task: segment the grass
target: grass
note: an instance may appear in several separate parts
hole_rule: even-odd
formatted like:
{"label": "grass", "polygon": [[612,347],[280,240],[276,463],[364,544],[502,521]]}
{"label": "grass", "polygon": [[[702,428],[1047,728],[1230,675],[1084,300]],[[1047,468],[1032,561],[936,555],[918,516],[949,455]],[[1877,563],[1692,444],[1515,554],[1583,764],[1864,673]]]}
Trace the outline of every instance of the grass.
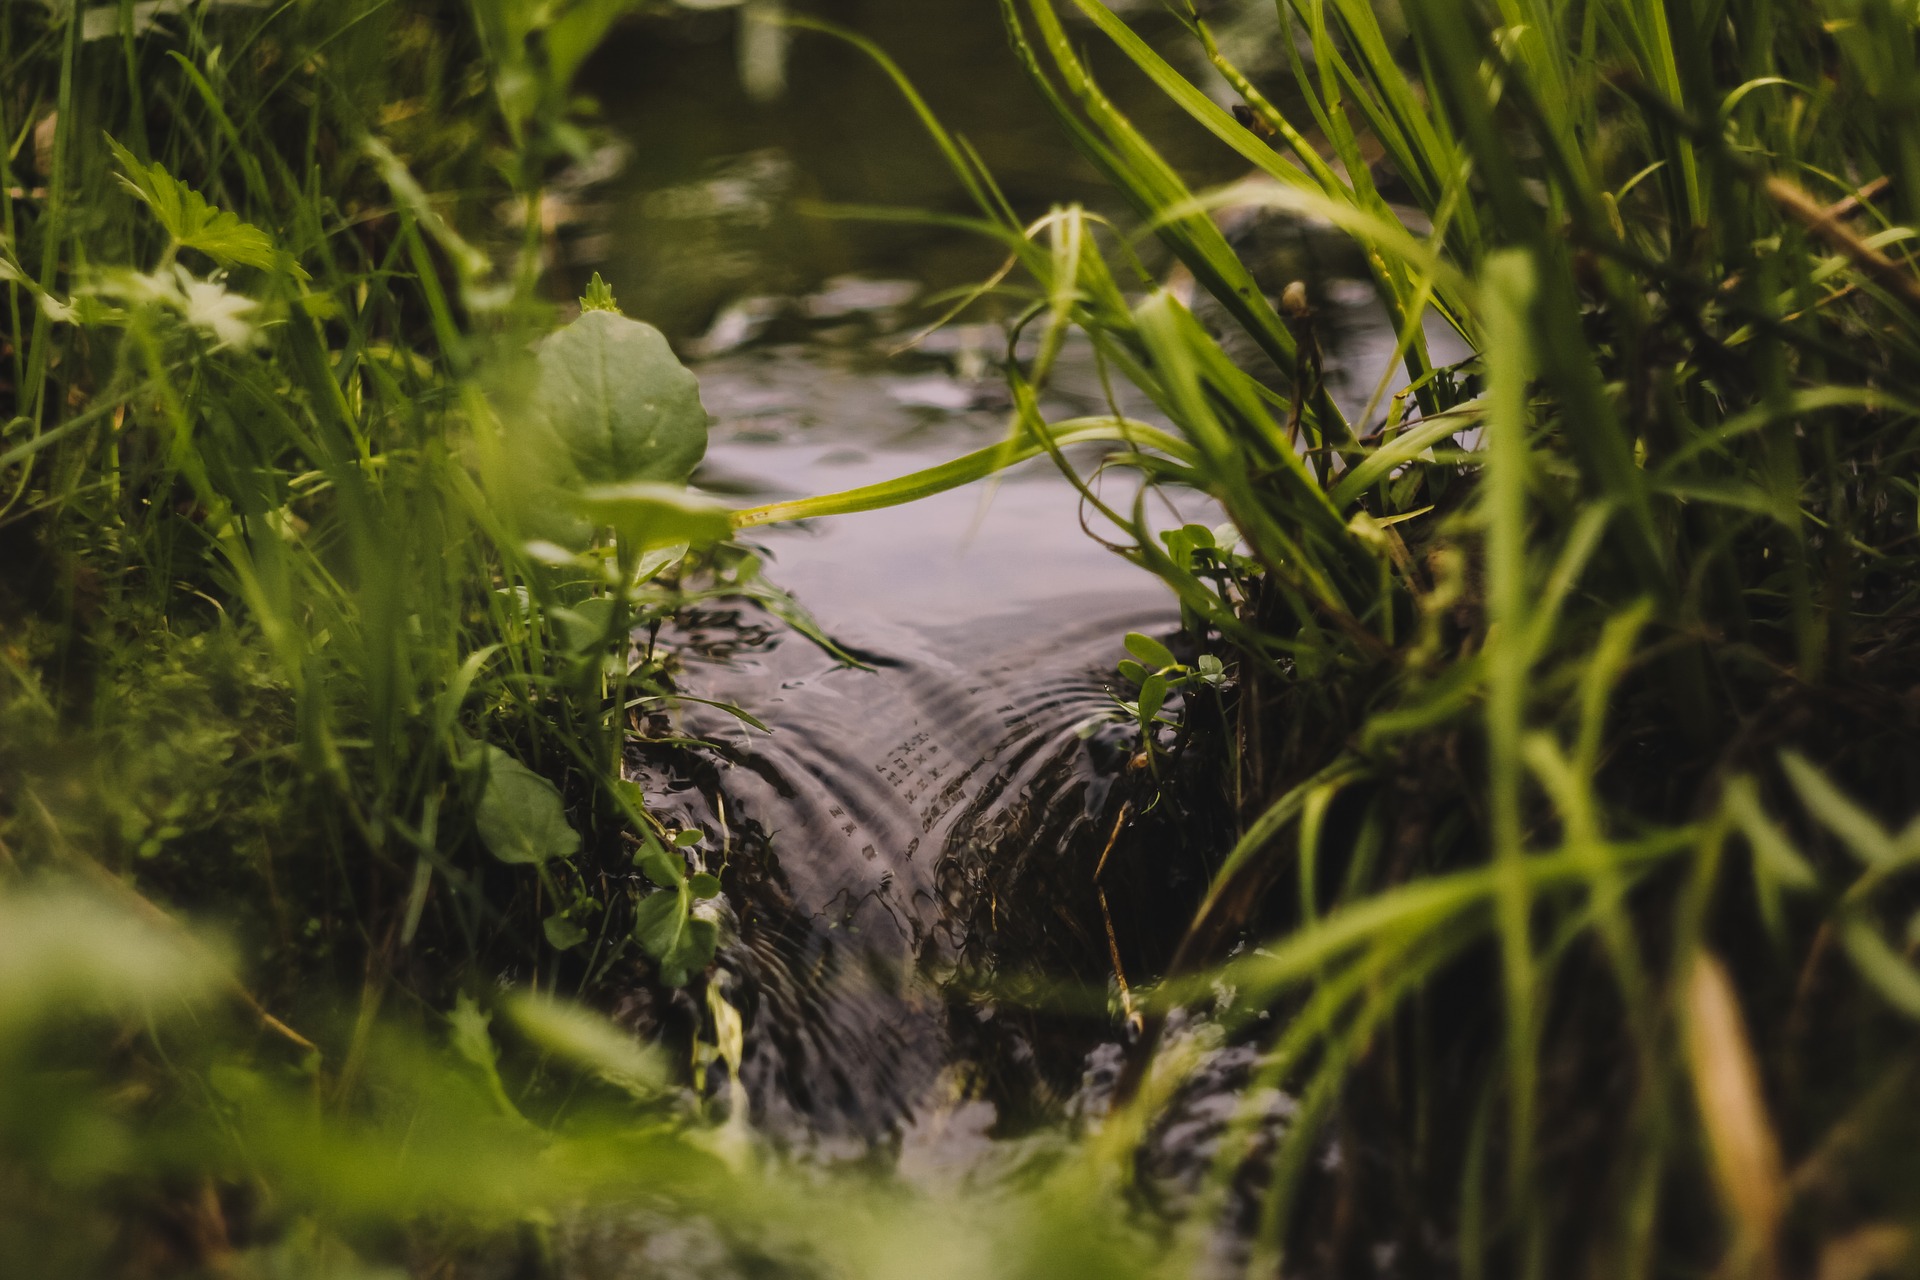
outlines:
{"label": "grass", "polygon": [[[1021,300],[1008,442],[894,484],[731,515],[732,528],[906,501],[1086,439],[1117,445],[1105,462],[1212,493],[1238,532],[1155,531],[1069,468],[1086,502],[1176,594],[1211,663],[1135,649],[1143,733],[1173,680],[1233,678],[1221,758],[1240,838],[1213,856],[1199,907],[1160,922],[1176,958],[1138,997],[1148,1018],[1115,1115],[1017,1194],[961,1203],[935,1250],[901,1192],[790,1175],[679,1089],[657,1055],[563,1002],[608,975],[695,979],[715,942],[695,904],[719,887],[619,778],[634,700],[670,697],[662,656],[626,637],[704,592],[773,596],[730,575],[721,517],[660,475],[618,466],[541,372],[635,337],[602,289],[567,330],[539,294],[539,217],[496,221],[588,138],[567,97],[572,73],[623,5],[472,4],[68,9],[17,4],[0,21],[0,229],[6,297],[0,843],[0,1254],[53,1274],[425,1270],[508,1249],[549,1268],[579,1207],[615,1203],[710,1226],[744,1257],[871,1275],[942,1263],[957,1275],[1185,1270],[1221,1212],[1247,1226],[1251,1273],[1354,1275],[1386,1247],[1409,1274],[1880,1275],[1913,1270],[1915,948],[1911,758],[1920,280],[1908,258],[1920,160],[1908,102],[1916,19],[1890,0],[1668,5],[1646,0],[1279,0],[1273,26],[1293,83],[1256,86],[1218,52],[1199,7],[1172,6],[1244,109],[1226,111],[1097,0],[1001,0],[1008,31],[1046,106],[1210,298],[1191,306],[1146,273],[1127,234],[1070,206],[1027,220],[894,72],[1011,264],[994,287]],[[1209,212],[1231,201],[1324,221],[1356,243],[1399,331],[1395,373],[1349,418],[1316,376],[1317,317],[1245,263]],[[1155,1239],[1127,1209],[1137,1154],[1178,1089],[1191,1041],[1163,1029],[1185,1007],[1259,1049],[1256,1077],[1297,1102],[1278,1136],[1253,1104],[1228,1128],[1199,1209]],[[1101,92],[1079,50],[1097,33],[1258,176],[1232,193],[1197,193]],[[1043,419],[1040,391],[1074,331],[1167,422]],[[226,951],[179,916],[247,903]],[[1439,368],[1427,336],[1444,326],[1477,354]],[[724,1061],[726,1005],[704,1027]],[[655,892],[601,872],[636,863]]]}
{"label": "grass", "polygon": [[493,210],[538,202],[544,177],[592,142],[567,96],[574,70],[625,6],[501,3],[9,7],[0,22],[0,279],[6,294],[0,512],[0,1006],[0,1269],[52,1274],[357,1273],[484,1248],[544,1266],[555,1216],[586,1197],[684,1194],[736,1228],[780,1197],[702,1146],[715,1126],[651,1053],[564,1005],[522,1001],[508,1019],[498,978],[542,1002],[612,980],[685,982],[711,959],[715,929],[694,907],[718,889],[697,851],[653,819],[620,769],[627,740],[669,695],[664,654],[628,639],[693,600],[727,594],[783,603],[735,551],[707,550],[728,522],[681,488],[706,439],[691,375],[596,282],[566,328],[538,290],[542,244]]}
{"label": "grass", "polygon": [[[1138,268],[1129,239],[1072,207],[1023,223],[973,152],[907,95],[977,200],[980,230],[1006,245],[1039,355],[1011,373],[1018,411],[1003,456],[1027,456],[1099,425],[1045,423],[1033,406],[1063,334],[1077,328],[1174,428],[1108,421],[1149,477],[1210,492],[1233,517],[1239,548],[1155,535],[1143,515],[1088,499],[1236,661],[1237,703],[1229,757],[1244,837],[1220,859],[1152,1008],[1200,1005],[1264,1038],[1261,1081],[1294,1091],[1301,1108],[1261,1182],[1255,1269],[1351,1275],[1383,1241],[1413,1270],[1480,1274],[1903,1274],[1913,1266],[1909,1143],[1890,1116],[1910,1087],[1920,987],[1910,885],[1907,668],[1915,594],[1915,270],[1910,260],[1914,130],[1897,83],[1913,54],[1914,17],[1892,3],[1715,4],[1278,0],[1273,39],[1289,52],[1293,84],[1258,87],[1221,55],[1199,7],[1170,4],[1243,106],[1229,113],[1098,0],[1002,0],[1014,48],[1062,125],[1210,296],[1203,318]],[[1349,421],[1303,361],[1312,311],[1276,305],[1207,214],[1226,201],[1321,221],[1355,242],[1398,329],[1397,370]],[[1092,26],[1253,172],[1239,190],[1197,195],[1099,89],[1069,20]],[[1216,1195],[1240,1195],[1263,1128],[1249,1117],[1218,1159]],[[1173,1085],[1139,1053],[1136,1132]],[[1436,368],[1427,335],[1448,327],[1477,355]],[[881,487],[797,505],[815,513],[885,499]],[[1265,384],[1227,350],[1257,350],[1289,378]],[[1343,1152],[1337,1175],[1315,1161],[1331,1141]]]}

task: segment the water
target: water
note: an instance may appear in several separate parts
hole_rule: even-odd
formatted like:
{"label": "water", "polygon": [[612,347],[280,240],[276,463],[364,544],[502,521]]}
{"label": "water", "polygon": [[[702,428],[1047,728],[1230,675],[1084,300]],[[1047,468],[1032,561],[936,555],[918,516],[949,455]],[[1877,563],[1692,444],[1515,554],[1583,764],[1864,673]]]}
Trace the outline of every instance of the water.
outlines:
{"label": "water", "polygon": [[[853,1158],[960,1104],[980,1104],[956,1087],[982,1019],[956,1032],[947,980],[991,947],[994,887],[1018,881],[1023,860],[1081,854],[1108,831],[1134,738],[1115,710],[1123,636],[1134,629],[1171,637],[1179,613],[1160,584],[1083,534],[1074,491],[1044,458],[990,482],[899,508],[756,532],[771,577],[799,598],[833,639],[867,665],[847,666],[788,628],[747,629],[730,614],[694,619],[674,640],[686,659],[680,682],[688,693],[749,708],[771,734],[696,703],[687,706],[683,731],[720,744],[730,758],[693,787],[654,781],[656,807],[672,820],[696,822],[726,843],[735,941],[723,960],[748,1026],[745,1078],[757,1126],[793,1148]],[[756,502],[870,483],[946,459],[1004,435],[991,381],[958,377],[938,359],[883,366],[866,352],[782,347],[744,351],[699,366],[716,433],[701,483]],[[1070,361],[1049,410],[1084,413],[1091,371]],[[1202,498],[1173,500],[1166,519],[1216,516]],[[991,1052],[1021,1058],[1033,1046],[997,1043]],[[1074,1054],[1054,1074],[1078,1071]]]}
{"label": "water", "polygon": [[[991,480],[902,507],[754,531],[768,577],[793,594],[856,667],[756,611],[714,610],[685,618],[669,637],[684,693],[748,709],[770,732],[693,701],[672,730],[721,748],[671,767],[635,760],[655,811],[673,825],[699,826],[726,873],[729,939],[719,966],[746,1027],[745,1085],[755,1126],[785,1148],[829,1160],[864,1159],[935,1131],[996,1134],[1065,1118],[1090,1057],[1122,1035],[1113,952],[1140,979],[1165,964],[1168,926],[1201,890],[1210,834],[1204,825],[1129,836],[1110,874],[1112,943],[1092,876],[1124,803],[1153,794],[1133,762],[1139,740],[1116,703],[1132,691],[1115,674],[1129,630],[1178,643],[1179,613],[1164,586],[1087,535],[1078,493],[1045,457]],[[990,327],[947,332],[926,351],[896,355],[898,303],[844,315],[847,298],[899,299],[912,289],[871,280],[784,302],[785,315],[812,318],[814,341],[748,343],[695,365],[716,427],[698,483],[746,505],[864,485],[921,469],[1005,437],[1008,417]],[[1328,332],[1346,335],[1330,384],[1349,402],[1365,398],[1391,353],[1391,336],[1366,290],[1330,290]],[[1042,408],[1054,419],[1096,412],[1104,399],[1089,350],[1069,346]],[[1011,1014],[985,987],[1036,972],[1073,984],[1081,1011],[1071,1016],[1042,1007]],[[1222,518],[1204,496],[1174,490],[1151,504],[1163,526]],[[1108,500],[1133,505],[1119,475],[1104,478]],[[1121,405],[1132,416],[1158,421],[1138,396]],[[1098,464],[1098,447],[1073,455],[1083,475]]]}
{"label": "water", "polygon": [[[1114,956],[1139,979],[1166,962],[1166,927],[1202,889],[1207,857],[1224,838],[1202,815],[1121,841],[1104,906],[1093,880],[1122,804],[1147,793],[1133,763],[1138,737],[1115,710],[1123,635],[1139,630],[1177,643],[1174,601],[1158,583],[1085,535],[1077,492],[1041,458],[1000,478],[906,507],[754,532],[768,570],[862,666],[841,663],[796,632],[753,611],[718,610],[685,618],[671,637],[685,693],[747,708],[771,733],[688,702],[675,731],[717,743],[718,754],[635,753],[633,767],[661,817],[706,831],[710,861],[726,863],[725,936],[717,977],[746,1022],[742,1077],[754,1126],[782,1148],[826,1161],[882,1159],[909,1173],[980,1164],[1009,1135],[1098,1113],[1123,1037]],[[639,25],[605,51],[591,75],[626,143],[575,174],[573,258],[609,270],[627,311],[661,325],[694,360],[716,428],[698,484],[746,504],[851,488],[935,464],[1005,436],[1007,403],[995,361],[1004,340],[990,305],[906,355],[887,355],[930,311],[929,292],[985,278],[998,251],[950,231],[859,226],[802,216],[809,199],[963,211],[954,182],[888,82],[859,55],[812,35],[779,103],[749,100],[736,74],[733,17],[717,11]],[[1072,198],[1112,210],[1115,201],[1072,153],[1006,51],[994,6],[974,0],[844,0],[823,13],[871,35],[898,57],[944,118],[978,143],[1020,208]],[[1351,252],[1312,229],[1251,217],[1234,233],[1271,290],[1305,277],[1319,303],[1331,393],[1352,412],[1366,404],[1390,357],[1393,336]],[[1109,87],[1127,111],[1175,149],[1196,185],[1238,178],[1242,162],[1202,147],[1162,98],[1106,62]],[[1158,1176],[1175,1199],[1197,1169],[1236,1084],[1195,1093],[1192,1123],[1170,1122]],[[1050,419],[1105,411],[1088,353],[1070,347],[1044,407]],[[1170,493],[1155,507],[1167,523],[1220,518],[1204,497]],[[1071,1006],[1004,997],[1034,973],[1063,981]],[[1151,422],[1158,415],[1137,400],[1122,407]]]}
{"label": "water", "polygon": [[[981,238],[932,227],[830,220],[806,213],[817,204],[872,205],[964,215],[977,213],[894,85],[864,54],[823,34],[795,32],[788,54],[785,93],[757,102],[741,83],[738,9],[666,10],[623,25],[589,65],[582,85],[603,103],[607,121],[623,141],[591,187],[600,210],[563,238],[563,268],[605,267],[628,311],[678,337],[701,333],[721,308],[743,297],[802,294],[843,273],[914,279],[936,289],[974,283],[991,273],[1004,253]],[[895,58],[947,127],[976,145],[1022,216],[1038,216],[1056,202],[1078,201],[1120,215],[1125,207],[1075,150],[1012,56],[993,0],[808,0],[805,11],[868,36]],[[1087,40],[1092,62],[1115,99],[1203,185],[1231,181],[1247,166],[1197,128],[1099,40]],[[1131,6],[1144,31],[1167,35],[1173,26],[1155,1]],[[1242,8],[1273,18],[1268,0],[1235,0],[1214,17]]]}

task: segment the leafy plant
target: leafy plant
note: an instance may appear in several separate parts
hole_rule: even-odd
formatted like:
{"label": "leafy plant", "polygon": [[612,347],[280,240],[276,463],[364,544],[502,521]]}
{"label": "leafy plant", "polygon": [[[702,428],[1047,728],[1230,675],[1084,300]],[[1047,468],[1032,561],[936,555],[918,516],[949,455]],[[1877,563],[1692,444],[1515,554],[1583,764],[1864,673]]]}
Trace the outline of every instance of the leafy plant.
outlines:
{"label": "leafy plant", "polygon": [[1162,715],[1170,696],[1199,688],[1222,689],[1226,683],[1225,665],[1216,654],[1200,654],[1192,666],[1179,662],[1162,641],[1138,632],[1127,634],[1123,643],[1132,657],[1119,661],[1117,672],[1138,691],[1134,700],[1119,700],[1120,710],[1137,724],[1142,751],[1150,762],[1158,751],[1157,731],[1161,726],[1174,727],[1175,722]]}
{"label": "leafy plant", "polygon": [[[642,898],[636,911],[635,934],[647,954],[659,964],[662,979],[668,986],[684,986],[691,974],[701,972],[712,962],[719,939],[719,927],[713,920],[696,914],[697,904],[715,899],[722,893],[719,879],[703,870],[689,874],[680,858],[665,849],[648,833],[634,862],[658,890]],[[698,831],[682,831],[674,840],[676,849],[698,841]]]}

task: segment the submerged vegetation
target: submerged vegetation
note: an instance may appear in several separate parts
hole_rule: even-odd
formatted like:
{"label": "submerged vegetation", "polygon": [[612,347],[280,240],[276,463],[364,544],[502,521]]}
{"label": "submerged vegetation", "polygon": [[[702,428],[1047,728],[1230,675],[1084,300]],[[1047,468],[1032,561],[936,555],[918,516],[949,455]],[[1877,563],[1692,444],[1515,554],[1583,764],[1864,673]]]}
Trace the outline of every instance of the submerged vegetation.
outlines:
{"label": "submerged vegetation", "polygon": [[[644,1254],[659,1271],[1108,1275],[1245,1268],[1252,1274],[1882,1276],[1917,1268],[1915,778],[1920,278],[1907,258],[1920,181],[1911,99],[1920,17],[1894,1],[1280,0],[1270,38],[1292,76],[1261,85],[1230,61],[1194,0],[1168,5],[1238,104],[1230,111],[1099,0],[1001,0],[1012,49],[1063,129],[1140,215],[1141,237],[1074,206],[1033,218],[898,77],[1009,265],[979,292],[1012,302],[1007,442],[885,485],[732,513],[684,489],[707,436],[693,375],[596,280],[570,323],[542,297],[541,183],[593,143],[572,78],[627,3],[14,4],[0,20],[0,270],[9,304],[0,458],[0,1268],[44,1274],[540,1274],[610,1221],[650,1249],[691,1229],[709,1254]],[[709,970],[728,873],[694,831],[661,824],[622,765],[676,695],[658,625],[702,599],[747,598],[821,637],[730,536],[761,524],[909,502],[1047,453],[1071,474],[1099,531],[1178,595],[1193,651],[1133,635],[1117,679],[1152,809],[1220,812],[1238,839],[1165,851],[1204,864],[1205,891],[1112,943],[1118,1016],[1139,1013],[1112,1113],[1006,1185],[936,1204],[862,1174],[795,1170],[758,1149],[737,1096],[742,1021]],[[1355,251],[1398,332],[1393,367],[1362,406],[1336,404],[1322,365],[1321,298],[1242,255],[1223,208],[1330,228]],[[1133,1194],[1135,1172],[1200,1045],[1252,1050],[1208,1177],[1173,1222]],[[1198,194],[1100,90],[1084,55],[1103,39],[1253,173],[1231,191]],[[1042,392],[1069,340],[1156,411],[1047,421]],[[692,1010],[693,1044],[645,1044],[580,1006],[649,982]],[[1155,524],[1152,485],[1211,494],[1232,527]],[[1085,442],[1152,482],[1133,505],[1076,465]],[[1141,265],[1150,234],[1181,264],[1170,284]]]}

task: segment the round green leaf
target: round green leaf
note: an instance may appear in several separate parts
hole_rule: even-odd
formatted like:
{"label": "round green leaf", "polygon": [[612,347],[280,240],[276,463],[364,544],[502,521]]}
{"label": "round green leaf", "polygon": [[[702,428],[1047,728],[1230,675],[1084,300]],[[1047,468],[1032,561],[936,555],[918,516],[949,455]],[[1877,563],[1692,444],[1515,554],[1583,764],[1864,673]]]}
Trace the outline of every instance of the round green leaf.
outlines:
{"label": "round green leaf", "polygon": [[588,934],[586,930],[569,919],[563,914],[556,914],[543,919],[543,930],[547,940],[555,949],[564,951],[573,948],[586,940]]}
{"label": "round green leaf", "polygon": [[480,837],[497,859],[510,864],[540,864],[554,858],[569,857],[580,848],[581,838],[567,823],[563,802],[556,787],[505,752],[492,747],[487,748],[487,780],[475,817]]}
{"label": "round green leaf", "polygon": [[537,399],[580,474],[589,484],[621,484],[641,480],[683,485],[705,453],[709,418],[701,403],[697,378],[679,362],[659,330],[611,311],[593,309],[540,343]]}
{"label": "round green leaf", "polygon": [[635,863],[651,882],[662,888],[678,888],[685,880],[685,872],[679,858],[668,854],[657,845],[650,842],[648,846],[636,854]]}

